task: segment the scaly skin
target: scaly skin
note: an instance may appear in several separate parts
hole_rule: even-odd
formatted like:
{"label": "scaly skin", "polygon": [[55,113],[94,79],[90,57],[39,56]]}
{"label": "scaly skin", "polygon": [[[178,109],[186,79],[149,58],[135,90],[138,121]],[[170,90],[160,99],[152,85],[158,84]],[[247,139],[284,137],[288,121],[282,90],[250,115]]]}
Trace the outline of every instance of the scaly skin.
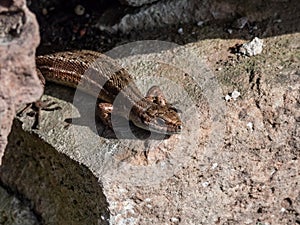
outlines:
{"label": "scaly skin", "polygon": [[36,59],[37,70],[43,83],[43,77],[48,81],[79,89],[84,92],[97,97],[107,103],[99,103],[100,113],[100,117],[104,123],[109,124],[108,119],[113,109],[112,105],[118,94],[118,100],[121,99],[118,109],[118,114],[124,116],[130,110],[129,119],[137,126],[143,129],[154,131],[160,133],[173,134],[181,132],[182,123],[176,109],[167,103],[162,93],[158,87],[152,87],[148,92],[147,96],[143,97],[138,89],[129,73],[125,69],[120,67],[110,58],[100,53],[87,50],[70,52],[63,52],[42,56],[38,56]]}

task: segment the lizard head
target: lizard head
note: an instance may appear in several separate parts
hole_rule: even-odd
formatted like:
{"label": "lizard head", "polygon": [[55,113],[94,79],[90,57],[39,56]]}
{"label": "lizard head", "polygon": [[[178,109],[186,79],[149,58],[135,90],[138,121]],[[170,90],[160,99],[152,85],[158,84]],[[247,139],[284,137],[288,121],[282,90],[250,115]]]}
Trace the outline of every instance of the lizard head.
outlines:
{"label": "lizard head", "polygon": [[[170,104],[166,103],[162,104],[158,104],[151,101],[147,101],[146,107],[140,107],[134,106],[131,110],[136,112],[130,114],[130,119],[136,126],[146,130],[153,131],[158,133],[173,134],[180,133],[182,128],[182,122],[178,114],[177,109]],[[140,103],[136,105],[141,105]]]}

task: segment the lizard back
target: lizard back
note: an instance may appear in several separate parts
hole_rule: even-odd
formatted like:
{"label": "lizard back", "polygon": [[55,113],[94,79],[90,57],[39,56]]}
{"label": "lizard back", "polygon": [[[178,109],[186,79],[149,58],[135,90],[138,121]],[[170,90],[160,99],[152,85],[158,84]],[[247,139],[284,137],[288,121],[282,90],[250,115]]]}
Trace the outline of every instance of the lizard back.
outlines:
{"label": "lizard back", "polygon": [[131,76],[125,69],[120,66],[111,58],[103,54],[97,52],[86,50],[76,51],[60,52],[43,56],[37,56],[36,61],[37,68],[42,74],[46,80],[74,88],[77,88],[84,92],[108,102],[112,103],[117,95],[126,87],[127,91],[123,91],[122,95],[130,101],[137,101],[142,98],[142,95],[134,84]]}

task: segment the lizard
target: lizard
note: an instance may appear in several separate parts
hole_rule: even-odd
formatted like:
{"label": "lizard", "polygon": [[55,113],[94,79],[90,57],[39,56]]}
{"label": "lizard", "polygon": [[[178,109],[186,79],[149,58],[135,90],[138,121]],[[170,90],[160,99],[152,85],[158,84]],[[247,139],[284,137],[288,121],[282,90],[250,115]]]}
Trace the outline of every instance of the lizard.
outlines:
{"label": "lizard", "polygon": [[[136,126],[145,130],[153,131],[157,133],[172,134],[180,133],[182,129],[182,122],[178,114],[177,109],[167,102],[162,92],[158,86],[154,86],[149,89],[145,97],[143,97],[137,86],[134,84],[132,76],[125,69],[120,67],[109,57],[99,52],[88,50],[79,50],[75,51],[58,52],[52,54],[36,56],[36,70],[43,86],[48,81],[73,88],[78,88],[79,90],[96,97],[104,102],[98,104],[100,114],[100,118],[105,125],[112,127],[111,120],[111,114],[113,110],[117,110],[117,114],[126,117],[126,112],[130,111],[128,119]],[[122,100],[117,108],[113,104],[117,96]]]}

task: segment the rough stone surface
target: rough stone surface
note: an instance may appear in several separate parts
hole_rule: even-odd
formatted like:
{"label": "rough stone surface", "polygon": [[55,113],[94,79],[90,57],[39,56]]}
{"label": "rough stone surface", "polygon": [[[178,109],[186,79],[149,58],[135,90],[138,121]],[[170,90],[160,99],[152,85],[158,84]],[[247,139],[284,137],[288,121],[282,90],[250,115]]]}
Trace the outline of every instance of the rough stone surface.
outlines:
{"label": "rough stone surface", "polygon": [[10,132],[13,119],[16,113],[17,108],[26,103],[32,102],[38,99],[41,95],[43,90],[35,71],[35,50],[39,42],[38,27],[35,16],[26,8],[25,1],[20,0],[16,1],[2,1],[0,4],[0,62],[1,65],[0,70],[0,126],[0,164],[7,142],[7,136]]}
{"label": "rough stone surface", "polygon": [[[139,140],[115,139],[101,132],[102,127],[95,127],[94,114],[95,99],[88,100],[84,95],[77,95],[75,102],[70,89],[49,85],[44,99],[55,100],[62,110],[42,111],[42,126],[40,130],[30,130],[34,120],[29,114],[15,121],[0,171],[1,184],[33,211],[41,224],[255,224],[299,224],[299,179],[299,16],[299,5],[297,1],[268,1],[221,2],[205,1],[209,12],[199,24],[182,24],[177,20],[167,23],[162,21],[168,14],[156,15],[163,11],[154,4],[141,8],[149,13],[136,18],[143,24],[144,33],[138,31],[122,36],[117,45],[131,40],[152,39],[166,40],[181,43],[194,42],[185,46],[186,52],[178,50],[184,58],[180,62],[166,53],[171,53],[171,46],[166,47],[165,57],[160,58],[155,45],[147,45],[148,52],[138,62],[139,56],[131,56],[119,52],[120,62],[138,77],[147,77],[139,85],[145,94],[151,81],[153,71],[157,72],[155,77],[173,77],[177,85],[170,89],[173,79],[168,79],[167,85],[155,79],[164,89],[167,96],[182,112],[185,126],[183,134],[160,140],[161,136],[152,135],[150,139]],[[86,15],[80,17],[73,12],[74,1],[68,9],[62,1],[31,1],[32,6],[40,17],[44,38],[44,52],[73,48],[108,49],[115,44],[118,37],[113,34],[107,39],[95,32],[94,21],[98,14],[86,6]],[[230,53],[234,46],[239,46],[256,36],[264,40],[264,46],[262,54],[248,58]],[[15,13],[9,16],[16,26],[2,26],[2,42],[9,42],[15,34],[21,31],[23,20]],[[193,64],[197,70],[190,70],[191,49],[203,60],[214,75]],[[242,17],[248,20],[243,29],[238,26],[232,26],[232,20]],[[1,10],[10,7],[13,1],[0,1]],[[213,107],[217,98],[222,110]],[[216,21],[210,18],[223,18],[224,14],[228,20]],[[169,28],[151,29],[157,27],[172,24]],[[65,121],[71,118],[74,124],[70,125]],[[229,35],[227,31],[231,25],[233,29]],[[153,14],[159,23],[153,23]],[[186,16],[175,15],[176,20]],[[22,5],[19,0],[16,4],[20,9]],[[166,57],[174,63],[165,62]],[[178,34],[179,26],[183,32]],[[192,22],[197,17],[190,17]],[[190,77],[198,78],[197,82]],[[181,95],[186,91],[188,96]]]}
{"label": "rough stone surface", "polygon": [[[235,18],[236,16],[241,14],[247,16],[247,20],[252,21],[256,21],[258,13],[260,16],[264,13],[256,9],[260,7],[257,2],[246,1],[238,4],[233,1],[214,1],[184,0],[180,1],[174,0],[161,0],[149,5],[142,7],[136,12],[127,14],[120,19],[121,20],[111,27],[107,26],[106,29],[112,31],[120,31],[125,33],[129,33],[133,30],[156,29],[154,28],[163,27],[169,25],[175,25],[179,26],[186,23],[192,23],[196,24],[200,21],[206,22],[216,20]],[[100,22],[99,27],[104,30],[105,28]],[[261,2],[261,9],[265,7]]]}
{"label": "rough stone surface", "polygon": [[[37,136],[29,133],[22,130],[20,121],[16,121],[13,126],[0,170],[1,180],[13,193],[19,193],[18,198],[23,201],[30,201],[34,214],[39,218],[39,224],[72,224],[76,225],[87,224],[99,224],[103,225],[108,224],[109,215],[107,202],[103,192],[103,188],[97,179],[88,168],[71,159],[66,155],[58,151]],[[51,136],[49,132],[46,136]]]}
{"label": "rough stone surface", "polygon": [[[149,29],[177,23],[179,21],[182,23],[194,22],[196,23],[200,20],[209,20],[213,18],[212,14],[210,12],[210,4],[204,3],[200,3],[200,4],[196,1],[191,1],[187,0],[179,1],[174,0],[172,1],[160,1],[147,7],[143,8],[138,12],[134,14],[128,14],[123,17],[120,22],[113,26],[113,30],[119,31],[127,33],[134,29]],[[228,14],[234,11],[229,8],[229,11],[223,13]],[[222,13],[217,9],[218,18]]]}
{"label": "rough stone surface", "polygon": [[38,220],[28,205],[24,205],[21,201],[14,196],[10,194],[2,187],[0,187],[0,224],[4,224],[25,225],[39,225]]}
{"label": "rough stone surface", "polygon": [[160,0],[120,0],[121,3],[124,4],[136,7],[141,6],[146,4],[150,4],[154,2],[159,1]]}
{"label": "rough stone surface", "polygon": [[[183,111],[182,116],[185,126],[184,133],[164,139],[159,136],[152,136],[143,140],[118,139],[110,138],[101,132],[102,127],[95,127],[94,114],[95,99],[89,98],[78,91],[72,98],[73,91],[53,85],[47,89],[45,99],[55,100],[62,110],[43,113],[41,130],[30,130],[34,118],[26,116],[18,119],[23,123],[16,122],[16,131],[12,133],[1,171],[2,182],[16,189],[34,203],[35,207],[47,224],[60,221],[78,224],[82,216],[91,220],[106,223],[108,218],[110,224],[297,224],[299,220],[300,197],[299,106],[300,95],[299,58],[299,34],[293,34],[263,39],[265,47],[261,55],[253,57],[242,57],[231,54],[228,49],[245,41],[241,40],[205,40],[178,48],[166,47],[164,52],[156,52],[149,42],[145,44],[154,52],[138,56],[139,48],[134,49],[135,56],[126,55],[123,50],[110,53],[123,58],[118,62],[127,67],[134,75],[143,93],[154,80],[167,91],[165,93],[171,102],[180,101],[175,105]],[[236,100],[225,101],[224,97],[235,90],[241,94]],[[191,51],[204,61],[193,61]],[[67,126],[65,120],[73,117],[73,124]],[[168,89],[174,80],[177,88]],[[170,78],[166,84],[158,78]],[[186,91],[188,95],[182,95]]]}

